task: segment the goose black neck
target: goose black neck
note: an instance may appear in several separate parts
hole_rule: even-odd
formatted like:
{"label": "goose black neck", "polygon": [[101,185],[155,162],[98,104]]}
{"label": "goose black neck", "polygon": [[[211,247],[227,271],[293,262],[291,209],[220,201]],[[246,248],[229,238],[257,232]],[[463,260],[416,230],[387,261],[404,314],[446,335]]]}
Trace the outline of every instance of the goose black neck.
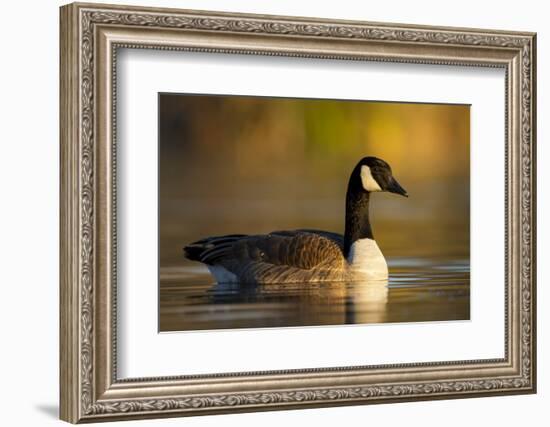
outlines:
{"label": "goose black neck", "polygon": [[369,219],[369,209],[370,193],[366,191],[353,180],[349,183],[346,198],[345,232],[344,239],[344,255],[347,259],[351,247],[353,243],[360,239],[367,238],[374,239]]}

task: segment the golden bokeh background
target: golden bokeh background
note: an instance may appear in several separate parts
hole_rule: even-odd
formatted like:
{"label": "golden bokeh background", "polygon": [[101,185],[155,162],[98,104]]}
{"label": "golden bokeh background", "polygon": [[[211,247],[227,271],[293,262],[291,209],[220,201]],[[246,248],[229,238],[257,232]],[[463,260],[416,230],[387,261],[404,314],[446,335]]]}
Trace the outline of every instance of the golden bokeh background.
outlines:
{"label": "golden bokeh background", "polygon": [[189,242],[210,235],[241,233],[263,233],[278,229],[315,228],[343,232],[345,195],[349,174],[359,159],[367,155],[381,157],[391,165],[395,177],[409,193],[409,198],[384,193],[373,195],[370,215],[375,237],[387,258],[400,257],[444,256],[469,259],[470,108],[466,105],[430,104],[201,95],[159,94],[159,171],[160,177],[159,196],[160,268],[196,264],[182,258],[182,247]]}

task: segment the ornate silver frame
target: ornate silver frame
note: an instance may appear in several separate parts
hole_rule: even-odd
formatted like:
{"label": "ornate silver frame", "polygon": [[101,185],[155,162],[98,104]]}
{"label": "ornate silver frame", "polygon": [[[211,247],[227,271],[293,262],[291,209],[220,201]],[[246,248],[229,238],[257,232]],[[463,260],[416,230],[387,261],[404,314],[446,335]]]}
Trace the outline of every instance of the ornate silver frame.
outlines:
{"label": "ornate silver frame", "polygon": [[[61,77],[60,92],[61,180],[60,350],[61,418],[72,423],[82,422],[296,408],[527,393],[536,392],[535,287],[535,189],[535,34],[531,33],[343,21],[90,4],[73,4],[61,7]],[[324,58],[493,67],[505,68],[507,117],[506,124],[506,258],[505,357],[501,359],[244,373],[165,378],[116,379],[116,264],[115,145],[116,57],[118,47]]]}

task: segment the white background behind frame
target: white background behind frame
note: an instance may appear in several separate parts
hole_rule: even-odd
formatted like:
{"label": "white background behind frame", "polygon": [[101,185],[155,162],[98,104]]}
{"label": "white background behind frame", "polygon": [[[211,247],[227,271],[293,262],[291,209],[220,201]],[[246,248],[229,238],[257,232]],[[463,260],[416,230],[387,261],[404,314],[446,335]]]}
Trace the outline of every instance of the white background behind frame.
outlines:
{"label": "white background behind frame", "polygon": [[[8,17],[0,28],[3,40],[12,40],[17,33],[17,42],[3,44],[3,58],[8,65],[2,68],[0,111],[5,119],[0,128],[0,177],[4,208],[0,212],[0,254],[2,258],[0,312],[4,348],[16,350],[1,352],[0,372],[2,379],[0,398],[8,408],[2,415],[3,424],[14,426],[67,426],[57,419],[58,403],[58,371],[59,255],[57,248],[59,241],[59,150],[58,93],[59,59],[58,7],[67,2],[60,0],[30,0],[26,2],[6,2],[2,12]],[[355,422],[392,426],[406,424],[411,427],[496,425],[500,427],[543,426],[550,403],[550,365],[543,362],[550,357],[550,312],[545,304],[550,298],[550,264],[543,262],[550,252],[550,223],[542,219],[550,217],[550,168],[539,166],[537,170],[538,202],[537,244],[540,262],[537,268],[538,294],[538,391],[537,395],[520,395],[414,402],[386,405],[353,406],[196,417],[131,421],[124,422],[123,427],[177,426],[198,427],[238,426],[243,427],[294,425],[332,426]],[[433,0],[379,2],[284,0],[258,2],[250,0],[111,0],[110,3],[228,11],[406,23],[538,31],[537,48],[541,53],[550,51],[550,28],[547,24],[547,4],[534,0],[515,1],[505,0],[464,0],[459,3],[446,4]],[[550,78],[550,55],[538,54],[538,78],[537,117],[550,117]],[[542,118],[538,122],[537,137],[539,141],[550,141],[550,123]],[[538,165],[550,163],[550,144],[540,143],[537,149]],[[32,31],[21,31],[22,18]],[[120,422],[103,425],[121,426]]]}
{"label": "white background behind frame", "polygon": [[[365,61],[333,60],[119,48],[117,52],[117,238],[118,378],[128,378],[349,366],[499,358],[504,357],[504,235],[505,75],[503,68],[424,65]],[[309,98],[350,99],[471,104],[471,321],[243,329],[170,333],[158,333],[158,92],[275,96]],[[487,164],[491,164],[491,174],[485,173]]]}

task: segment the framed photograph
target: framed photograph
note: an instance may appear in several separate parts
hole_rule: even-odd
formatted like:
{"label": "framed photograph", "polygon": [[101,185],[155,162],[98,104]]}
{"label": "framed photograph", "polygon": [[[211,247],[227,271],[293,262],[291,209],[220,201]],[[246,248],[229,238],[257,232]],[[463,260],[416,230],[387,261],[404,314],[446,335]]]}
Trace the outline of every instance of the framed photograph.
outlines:
{"label": "framed photograph", "polygon": [[535,34],[529,33],[87,4],[73,4],[61,7],[61,215],[60,352],[61,418],[72,423],[221,413],[529,393],[536,392],[535,215]]}

